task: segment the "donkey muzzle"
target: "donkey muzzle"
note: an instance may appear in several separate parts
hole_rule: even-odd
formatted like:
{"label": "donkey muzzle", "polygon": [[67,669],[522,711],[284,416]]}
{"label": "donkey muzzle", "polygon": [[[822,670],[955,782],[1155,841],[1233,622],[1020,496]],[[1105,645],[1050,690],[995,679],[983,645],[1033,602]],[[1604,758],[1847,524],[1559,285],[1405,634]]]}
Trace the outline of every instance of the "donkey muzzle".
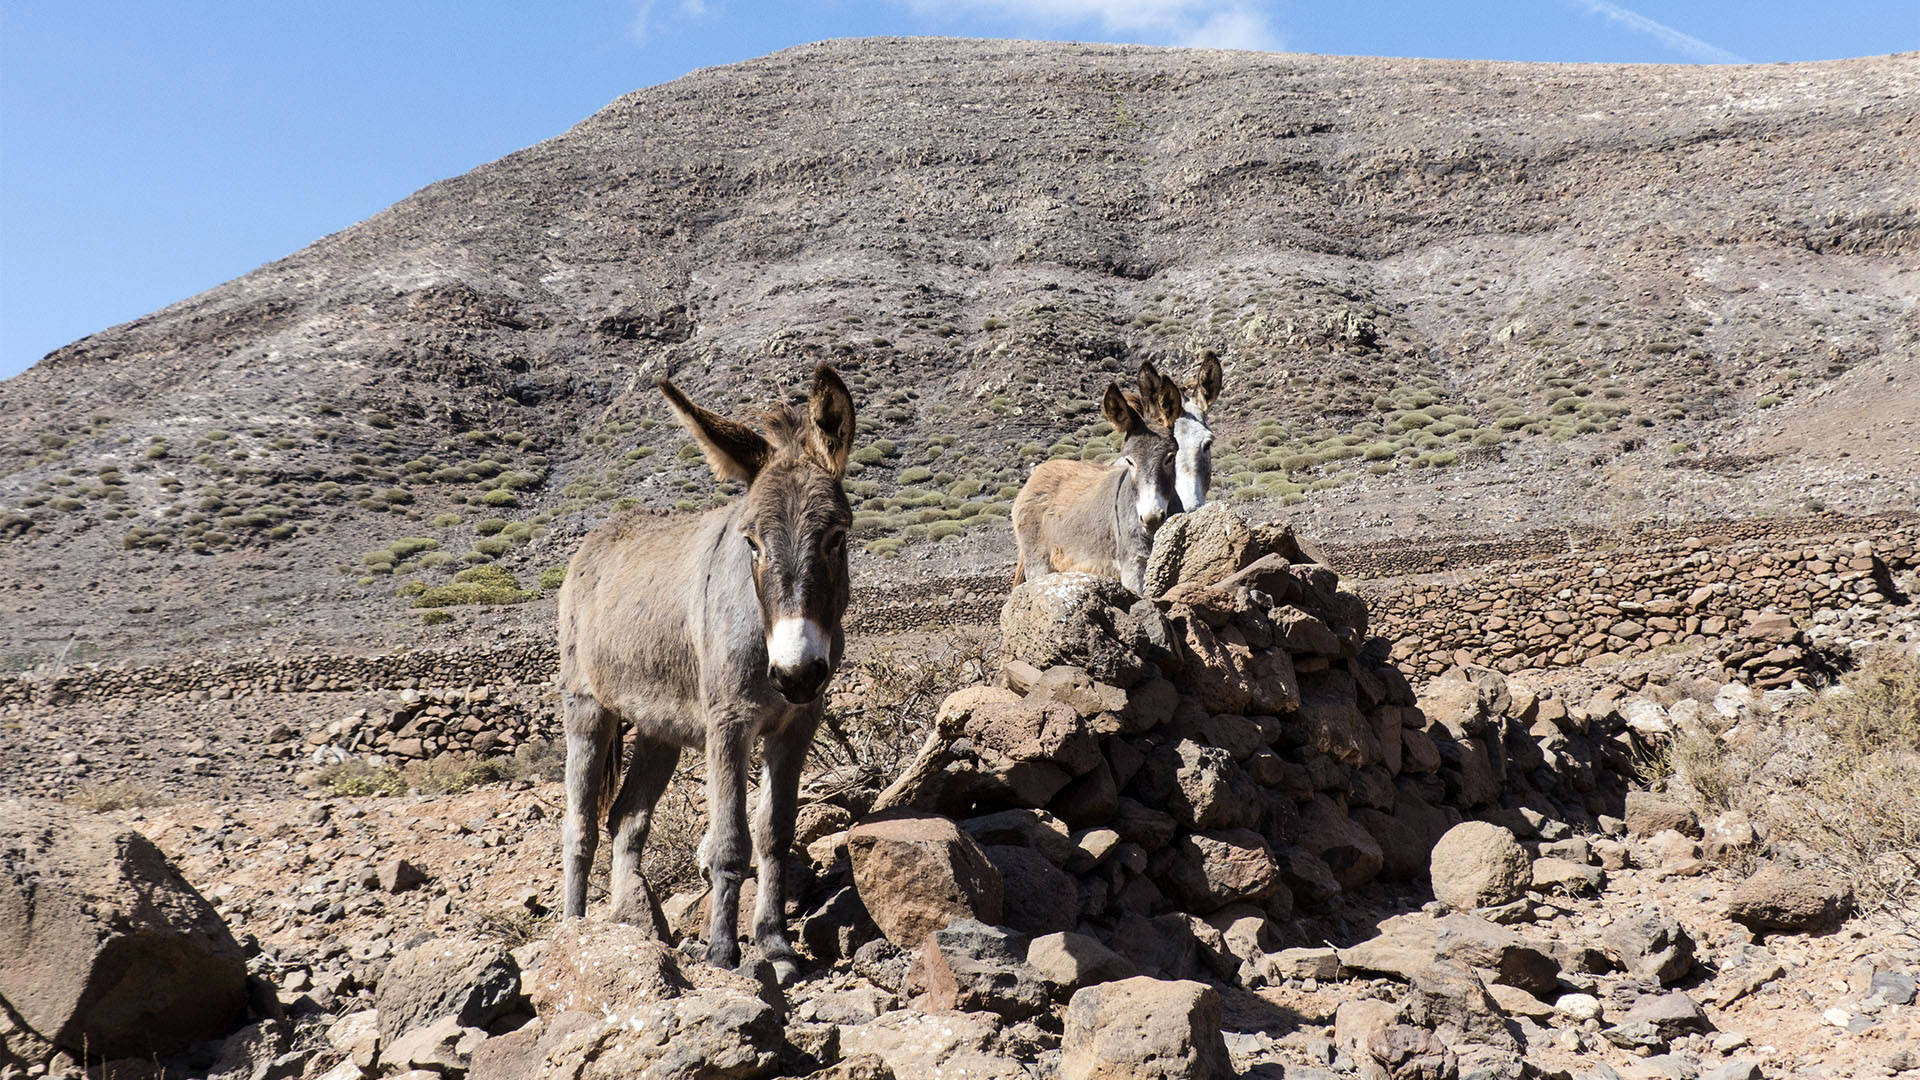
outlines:
{"label": "donkey muzzle", "polygon": [[815,659],[796,670],[770,667],[769,677],[779,691],[792,704],[803,704],[814,700],[824,688],[830,675],[830,669],[826,659]]}
{"label": "donkey muzzle", "polygon": [[828,637],[813,619],[788,617],[777,620],[768,636],[768,678],[790,703],[802,704],[818,697],[831,675]]}

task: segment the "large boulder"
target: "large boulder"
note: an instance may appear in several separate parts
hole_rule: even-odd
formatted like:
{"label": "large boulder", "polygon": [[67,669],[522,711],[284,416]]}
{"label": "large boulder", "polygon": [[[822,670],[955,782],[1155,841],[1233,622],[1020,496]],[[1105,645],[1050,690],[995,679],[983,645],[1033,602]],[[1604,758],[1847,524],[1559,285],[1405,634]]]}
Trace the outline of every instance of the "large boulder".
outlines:
{"label": "large boulder", "polygon": [[1435,898],[1457,910],[1505,904],[1521,898],[1531,883],[1531,861],[1510,830],[1486,822],[1466,821],[1448,830],[1433,848],[1430,865]]}
{"label": "large boulder", "polygon": [[1085,987],[1074,994],[1065,1013],[1060,1070],[1061,1080],[1214,1080],[1235,1075],[1223,1039],[1221,1004],[1215,990],[1200,982],[1158,980],[1142,976]]}
{"label": "large boulder", "polygon": [[496,943],[474,939],[437,938],[407,949],[394,958],[379,983],[376,1006],[382,1043],[390,1043],[405,1031],[452,1015],[462,1028],[483,1028],[518,1005],[521,993],[520,968],[511,953]]}
{"label": "large boulder", "polygon": [[891,942],[904,949],[917,950],[928,935],[957,919],[970,918],[992,925],[1002,921],[1004,901],[1002,876],[976,842],[946,817],[905,811],[892,811],[857,824],[848,832],[848,848],[856,890],[875,923]]}
{"label": "large boulder", "polygon": [[112,1058],[170,1054],[194,1042],[226,1036],[245,1021],[248,996],[244,953],[216,912],[146,837],[99,818],[37,804],[0,802],[0,996],[37,1040],[79,1054]]}

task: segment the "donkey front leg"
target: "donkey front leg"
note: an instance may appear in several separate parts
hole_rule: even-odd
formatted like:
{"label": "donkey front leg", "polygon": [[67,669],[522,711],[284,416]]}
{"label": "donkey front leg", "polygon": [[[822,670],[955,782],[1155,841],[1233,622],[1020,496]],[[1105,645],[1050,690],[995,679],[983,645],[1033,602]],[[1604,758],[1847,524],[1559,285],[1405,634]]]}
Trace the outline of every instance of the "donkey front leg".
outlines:
{"label": "donkey front leg", "polygon": [[562,827],[564,877],[562,913],[569,918],[585,915],[587,887],[599,836],[599,814],[618,729],[616,717],[590,696],[569,691],[562,693],[562,724],[567,744],[566,779],[566,812]]}
{"label": "donkey front leg", "polygon": [[709,863],[711,912],[707,958],[710,963],[723,968],[737,967],[739,959],[737,928],[740,889],[746,870],[749,843],[745,783],[750,739],[754,726],[751,714],[719,717],[709,721],[707,737],[709,827],[702,847]]}
{"label": "donkey front leg", "polygon": [[798,960],[785,932],[786,862],[794,836],[800,774],[820,717],[817,704],[789,722],[788,727],[767,740],[763,748],[764,766],[753,840],[757,870],[757,900],[753,927],[754,941],[772,963],[779,983],[787,983],[798,974]]}

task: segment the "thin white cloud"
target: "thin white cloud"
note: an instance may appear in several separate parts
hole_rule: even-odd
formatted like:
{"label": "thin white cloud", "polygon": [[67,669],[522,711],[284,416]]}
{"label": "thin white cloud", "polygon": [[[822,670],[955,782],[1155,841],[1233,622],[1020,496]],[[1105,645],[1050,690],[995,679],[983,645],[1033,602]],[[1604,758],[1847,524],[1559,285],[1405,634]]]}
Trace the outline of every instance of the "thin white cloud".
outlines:
{"label": "thin white cloud", "polygon": [[1632,30],[1652,37],[1673,51],[1705,63],[1748,63],[1743,57],[1606,0],[1571,0],[1576,6]]}
{"label": "thin white cloud", "polygon": [[1015,24],[1059,30],[1091,26],[1106,38],[1140,42],[1218,48],[1276,50],[1284,45],[1260,4],[1243,0],[903,0],[922,16],[939,17],[964,12],[1002,18]]}
{"label": "thin white cloud", "polygon": [[665,13],[665,18],[656,18],[657,0],[635,0],[632,8],[633,15],[628,27],[629,36],[637,43],[644,46],[651,42],[659,23],[665,22],[695,20],[705,18],[712,10],[707,0],[681,0]]}

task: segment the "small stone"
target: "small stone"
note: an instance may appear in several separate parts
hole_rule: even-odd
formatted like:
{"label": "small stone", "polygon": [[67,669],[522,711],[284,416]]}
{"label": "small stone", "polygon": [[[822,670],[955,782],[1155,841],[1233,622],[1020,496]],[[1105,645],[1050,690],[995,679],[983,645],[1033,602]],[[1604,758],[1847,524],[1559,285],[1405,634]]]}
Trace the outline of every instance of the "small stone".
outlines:
{"label": "small stone", "polygon": [[1555,1008],[1576,1022],[1582,1022],[1599,1019],[1602,1013],[1601,1003],[1595,996],[1583,993],[1571,993],[1560,996],[1554,1003]]}
{"label": "small stone", "polygon": [[378,881],[381,888],[389,893],[399,893],[415,887],[425,881],[424,873],[405,859],[395,856],[378,867]]}

